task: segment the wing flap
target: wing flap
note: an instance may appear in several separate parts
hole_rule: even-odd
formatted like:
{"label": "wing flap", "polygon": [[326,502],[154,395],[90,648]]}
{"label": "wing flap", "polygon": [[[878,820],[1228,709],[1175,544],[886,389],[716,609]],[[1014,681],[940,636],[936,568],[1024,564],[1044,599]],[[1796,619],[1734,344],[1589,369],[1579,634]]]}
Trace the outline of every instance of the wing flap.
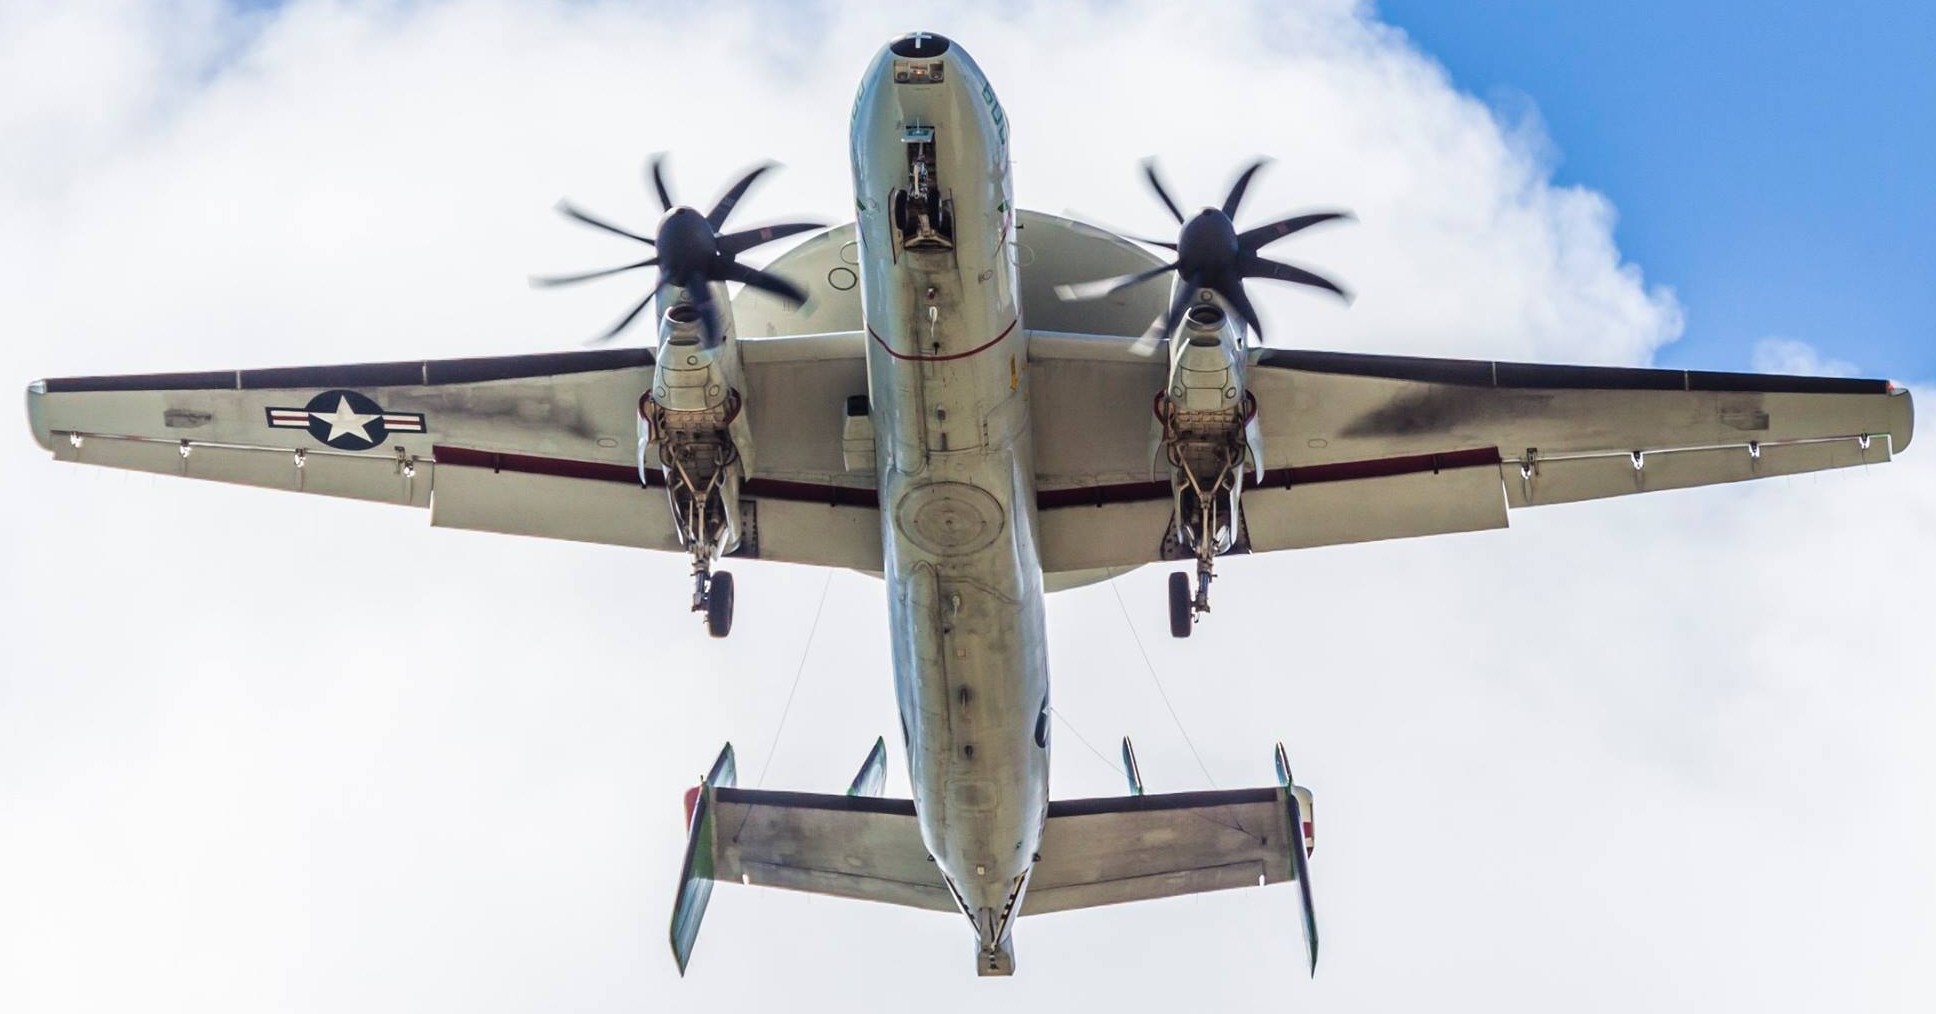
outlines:
{"label": "wing flap", "polygon": [[1243,496],[1244,520],[1251,550],[1261,552],[1504,528],[1508,525],[1506,500],[1501,491],[1497,464],[1490,463],[1366,478],[1298,484],[1293,480],[1288,488],[1256,487]]}
{"label": "wing flap", "polygon": [[1770,444],[1737,444],[1730,446],[1588,455],[1520,458],[1502,464],[1508,499],[1514,508],[1587,500],[1612,496],[1741,481],[1886,462],[1892,459],[1888,439],[1855,437]]}
{"label": "wing flap", "polygon": [[430,508],[432,526],[671,551],[681,547],[662,493],[629,484],[444,463],[438,466],[436,494]]}
{"label": "wing flap", "polygon": [[231,445],[78,434],[54,430],[50,441],[56,460],[196,479],[421,507],[429,506],[434,465],[414,458],[361,455],[303,449]]}
{"label": "wing flap", "polygon": [[1039,548],[1044,573],[1064,573],[1105,568],[1139,566],[1162,558],[1161,552],[1172,509],[1166,484],[1145,501],[1042,509],[1038,513]]}

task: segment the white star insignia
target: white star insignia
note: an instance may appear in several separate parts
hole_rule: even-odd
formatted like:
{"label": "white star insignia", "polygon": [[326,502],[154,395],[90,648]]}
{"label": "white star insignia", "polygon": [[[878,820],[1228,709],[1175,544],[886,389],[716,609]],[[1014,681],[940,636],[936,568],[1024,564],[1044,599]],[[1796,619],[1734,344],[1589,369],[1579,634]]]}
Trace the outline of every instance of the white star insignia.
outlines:
{"label": "white star insignia", "polygon": [[325,442],[333,442],[345,435],[353,435],[366,443],[373,442],[367,432],[367,424],[380,417],[376,414],[359,414],[352,409],[346,397],[339,395],[339,403],[333,413],[311,412],[312,417],[329,425],[330,431]]}

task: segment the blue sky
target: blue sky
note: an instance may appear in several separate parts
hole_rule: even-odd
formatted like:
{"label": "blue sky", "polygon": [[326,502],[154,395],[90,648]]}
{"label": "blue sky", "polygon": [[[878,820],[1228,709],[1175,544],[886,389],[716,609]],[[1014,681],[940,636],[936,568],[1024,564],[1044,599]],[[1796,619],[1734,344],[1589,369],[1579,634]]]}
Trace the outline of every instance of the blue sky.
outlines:
{"label": "blue sky", "polygon": [[1606,194],[1621,212],[1616,237],[1626,258],[1645,269],[1649,282],[1673,285],[1686,311],[1686,335],[1658,356],[1663,365],[1744,369],[1755,341],[1768,336],[1802,340],[1871,374],[1905,378],[1936,376],[1936,193],[1928,184],[1936,137],[1936,4],[1891,2],[1701,3],[1637,0],[1616,4],[1382,0],[1377,9],[1447,67],[1457,84],[1509,113],[1534,103],[1558,152],[1558,181],[1588,185]]}

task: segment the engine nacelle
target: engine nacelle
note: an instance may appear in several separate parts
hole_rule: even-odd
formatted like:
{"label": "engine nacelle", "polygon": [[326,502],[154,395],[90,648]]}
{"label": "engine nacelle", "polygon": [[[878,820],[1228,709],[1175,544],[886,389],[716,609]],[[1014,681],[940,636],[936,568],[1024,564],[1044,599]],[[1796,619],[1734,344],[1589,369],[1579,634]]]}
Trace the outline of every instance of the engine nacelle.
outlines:
{"label": "engine nacelle", "polygon": [[1240,499],[1244,469],[1253,463],[1251,432],[1255,401],[1245,390],[1241,324],[1225,308],[1220,298],[1206,289],[1186,313],[1171,346],[1171,365],[1166,390],[1157,399],[1155,410],[1162,427],[1161,448],[1171,468],[1176,530],[1180,547],[1201,560],[1231,550],[1241,530]]}
{"label": "engine nacelle", "polygon": [[714,304],[725,317],[723,339],[711,349],[704,346],[700,315],[689,301],[670,301],[662,320],[652,389],[639,400],[638,461],[642,483],[651,484],[651,472],[659,471],[670,496],[677,531],[684,545],[710,560],[735,550],[741,536],[739,486],[752,467],[752,438],[741,395],[741,364],[723,291],[714,293]]}

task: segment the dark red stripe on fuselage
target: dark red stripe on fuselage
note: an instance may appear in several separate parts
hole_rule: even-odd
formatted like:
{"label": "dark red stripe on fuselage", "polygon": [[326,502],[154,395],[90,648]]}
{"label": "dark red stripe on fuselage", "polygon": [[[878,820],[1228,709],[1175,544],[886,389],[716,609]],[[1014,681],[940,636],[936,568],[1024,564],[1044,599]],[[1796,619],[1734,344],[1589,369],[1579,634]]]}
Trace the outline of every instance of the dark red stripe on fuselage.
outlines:
{"label": "dark red stripe on fuselage", "polygon": [[999,334],[984,344],[963,352],[943,355],[927,355],[902,353],[895,350],[871,326],[867,326],[867,332],[891,357],[901,361],[926,362],[943,362],[964,359],[993,347],[1011,334],[1019,323],[1019,317]]}

